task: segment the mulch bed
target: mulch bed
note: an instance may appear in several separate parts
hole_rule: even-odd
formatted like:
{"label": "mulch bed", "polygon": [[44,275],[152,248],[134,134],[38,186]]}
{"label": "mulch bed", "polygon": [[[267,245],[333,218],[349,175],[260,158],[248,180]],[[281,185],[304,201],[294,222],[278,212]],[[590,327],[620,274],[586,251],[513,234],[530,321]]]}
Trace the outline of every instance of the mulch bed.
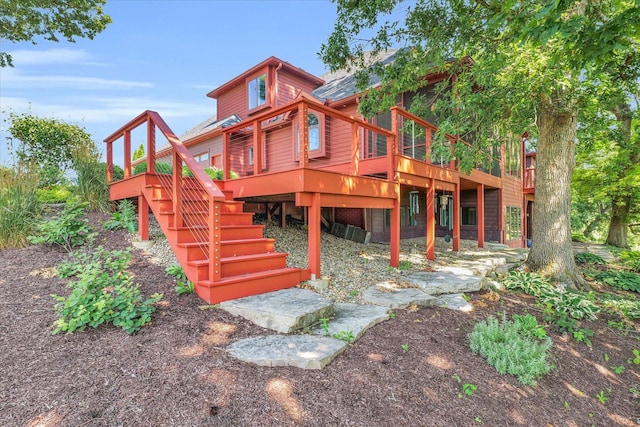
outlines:
{"label": "mulch bed", "polygon": [[[132,336],[112,326],[66,335],[51,335],[54,318],[52,294],[69,294],[64,280],[48,276],[51,268],[66,259],[67,254],[60,249],[34,246],[22,249],[0,251],[0,426],[282,426],[295,425],[318,426],[591,426],[636,426],[640,424],[640,398],[629,389],[640,389],[640,366],[627,363],[634,349],[640,349],[639,334],[633,332],[625,336],[608,327],[606,318],[582,324],[595,332],[591,347],[551,331],[553,363],[558,367],[532,387],[520,385],[514,377],[500,375],[480,357],[470,352],[467,336],[475,323],[490,314],[540,313],[529,298],[508,293],[469,314],[436,307],[397,311],[396,318],[374,327],[322,371],[306,371],[295,368],[264,368],[237,361],[226,354],[225,347],[236,339],[273,333],[216,309],[201,309],[203,302],[193,295],[177,296],[173,291],[174,281],[159,267],[148,262],[141,251],[135,251],[130,269],[145,295],[163,291],[165,296],[151,324]],[[97,242],[110,250],[128,247],[123,232],[101,231]],[[464,383],[478,386],[471,397],[462,392]],[[104,216],[90,215],[97,230]],[[626,366],[623,374],[613,374],[611,366]],[[602,391],[609,399],[603,404],[595,397]]]}

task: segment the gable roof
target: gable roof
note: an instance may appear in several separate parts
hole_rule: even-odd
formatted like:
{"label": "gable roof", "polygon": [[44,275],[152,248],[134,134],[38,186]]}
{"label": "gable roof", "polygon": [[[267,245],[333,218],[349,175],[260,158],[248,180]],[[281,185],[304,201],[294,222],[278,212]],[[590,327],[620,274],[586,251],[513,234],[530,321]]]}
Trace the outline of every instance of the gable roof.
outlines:
{"label": "gable roof", "polygon": [[[328,72],[320,77],[328,83],[326,83],[313,91],[311,94],[322,101],[328,100],[333,101],[340,100],[361,92],[356,87],[355,75],[358,69],[352,69],[350,70],[343,69],[332,72]],[[394,59],[398,49],[378,53],[375,57],[367,58],[367,62],[375,63],[380,62],[384,65],[391,63]],[[370,88],[378,86],[381,80],[380,76],[371,75],[369,85]]]}
{"label": "gable roof", "polygon": [[309,73],[300,68],[296,67],[291,64],[276,57],[272,56],[239,75],[235,77],[231,80],[208,93],[207,96],[212,98],[216,98],[233,88],[239,85],[244,85],[246,78],[268,66],[282,66],[282,69],[318,85],[322,85],[325,81],[312,74]]}

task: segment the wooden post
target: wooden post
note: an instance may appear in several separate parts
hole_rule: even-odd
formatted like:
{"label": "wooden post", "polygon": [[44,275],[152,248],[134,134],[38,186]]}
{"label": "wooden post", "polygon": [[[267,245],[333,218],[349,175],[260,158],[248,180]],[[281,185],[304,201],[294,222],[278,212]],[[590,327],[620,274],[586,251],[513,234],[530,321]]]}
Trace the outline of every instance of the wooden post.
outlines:
{"label": "wooden post", "polygon": [[395,162],[396,148],[398,144],[396,143],[398,136],[398,113],[397,108],[392,108],[391,113],[391,130],[395,135],[392,137],[387,136],[387,179],[390,180],[396,181],[396,176],[395,169],[396,171]]}
{"label": "wooden post", "polygon": [[145,196],[141,195],[138,198],[138,232],[140,237],[143,242],[149,239],[149,206]]}
{"label": "wooden post", "polygon": [[321,211],[320,198],[320,193],[313,193],[311,205],[309,209],[308,240],[308,250],[309,268],[311,272],[311,278],[315,280],[321,277],[321,265],[320,261],[321,241],[321,228],[320,215]]}
{"label": "wooden post", "polygon": [[256,119],[253,123],[253,150],[254,154],[253,159],[254,176],[258,176],[262,171],[262,155],[263,157],[261,139],[262,133],[261,126],[261,122]]}
{"label": "wooden post", "polygon": [[435,180],[431,178],[429,185],[426,190],[426,256],[428,260],[435,260],[435,235],[436,231],[435,202]]}
{"label": "wooden post", "polygon": [[223,150],[222,154],[223,166],[223,180],[228,180],[230,177],[230,134],[226,131],[223,136]]}
{"label": "wooden post", "polygon": [[181,198],[182,174],[182,162],[177,152],[173,151],[173,156],[172,191],[172,196],[174,219],[174,227],[183,227],[183,221],[180,204]]}
{"label": "wooden post", "polygon": [[107,182],[110,183],[113,181],[113,143],[108,141],[107,146],[106,156],[107,164]]}
{"label": "wooden post", "polygon": [[425,162],[431,165],[432,161],[431,147],[432,143],[432,132],[433,132],[431,128],[425,128],[425,143],[426,147],[425,152]]}
{"label": "wooden post", "polygon": [[269,208],[269,203],[267,202],[265,202],[265,214],[267,223],[271,222],[271,212]]}
{"label": "wooden post", "polygon": [[457,252],[460,248],[460,183],[454,184],[455,188],[453,194],[453,231],[452,229],[453,237],[452,250]]}
{"label": "wooden post", "polygon": [[209,280],[214,283],[221,281],[221,203],[216,201],[209,195],[209,268]]}
{"label": "wooden post", "polygon": [[281,202],[280,205],[280,216],[281,228],[284,229],[286,228],[286,213],[287,209],[286,206],[286,202]]}
{"label": "wooden post", "polygon": [[477,184],[477,230],[478,248],[484,248],[485,233],[484,214],[484,184]]}
{"label": "wooden post", "polygon": [[498,189],[498,228],[500,236],[500,243],[505,243],[505,213],[502,199],[503,195],[502,189]]}
{"label": "wooden post", "polygon": [[397,192],[396,195],[391,213],[390,230],[390,266],[396,268],[399,266],[400,246],[400,209],[401,189],[400,184],[396,184],[395,187]]}
{"label": "wooden post", "polygon": [[359,131],[360,128],[357,122],[352,122],[351,143],[351,169],[353,175],[358,175],[359,171],[360,144]]}
{"label": "wooden post", "polygon": [[155,154],[155,126],[153,122],[150,117],[147,120],[147,173],[155,173],[155,165],[156,161]]}
{"label": "wooden post", "polygon": [[308,108],[305,102],[300,102],[298,108],[298,115],[299,131],[298,135],[299,147],[299,167],[304,168],[308,166],[309,159],[308,134]]}
{"label": "wooden post", "polygon": [[124,178],[128,178],[132,176],[131,163],[131,130],[125,130],[124,133]]}

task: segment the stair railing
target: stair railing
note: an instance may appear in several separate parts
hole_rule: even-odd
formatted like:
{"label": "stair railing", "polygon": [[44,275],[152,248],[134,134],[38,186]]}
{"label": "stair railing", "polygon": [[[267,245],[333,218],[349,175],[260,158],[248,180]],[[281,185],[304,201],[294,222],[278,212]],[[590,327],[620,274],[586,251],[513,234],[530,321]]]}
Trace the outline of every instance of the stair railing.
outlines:
{"label": "stair railing", "polygon": [[[191,154],[158,113],[147,110],[126,124],[107,138],[107,179],[110,183],[113,178],[113,143],[120,138],[124,139],[124,178],[132,177],[131,162],[131,131],[145,123],[147,127],[147,137],[146,152],[147,168],[146,173],[155,175],[162,186],[172,190],[168,193],[171,200],[174,221],[173,226],[187,228],[192,235],[195,241],[207,246],[201,248],[203,255],[209,262],[209,281],[216,282],[221,280],[221,231],[220,227],[221,205],[225,198],[221,190],[204,171]],[[156,151],[156,128],[166,139],[169,145]],[[187,177],[183,176],[183,164],[190,172]],[[202,226],[203,221],[206,226]]]}

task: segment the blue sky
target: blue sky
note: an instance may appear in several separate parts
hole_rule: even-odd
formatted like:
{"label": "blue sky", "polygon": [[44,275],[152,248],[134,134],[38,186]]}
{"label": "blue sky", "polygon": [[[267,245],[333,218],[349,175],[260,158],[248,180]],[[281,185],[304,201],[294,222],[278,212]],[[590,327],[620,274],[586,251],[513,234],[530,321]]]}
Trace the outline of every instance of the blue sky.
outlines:
{"label": "blue sky", "polygon": [[178,135],[215,113],[215,101],[206,97],[206,93],[268,57],[275,56],[316,75],[324,74],[325,67],[316,54],[333,29],[337,6],[327,0],[243,0],[233,1],[211,0],[190,1],[160,0],[108,0],[105,9],[114,22],[93,40],[78,39],[76,43],[38,41],[35,46],[30,43],[2,43],[1,49],[13,54],[14,68],[0,68],[0,164],[9,164],[11,160],[7,150],[6,120],[9,111],[56,118],[85,127],[103,150],[102,140],[130,119],[147,109],[157,111]]}

